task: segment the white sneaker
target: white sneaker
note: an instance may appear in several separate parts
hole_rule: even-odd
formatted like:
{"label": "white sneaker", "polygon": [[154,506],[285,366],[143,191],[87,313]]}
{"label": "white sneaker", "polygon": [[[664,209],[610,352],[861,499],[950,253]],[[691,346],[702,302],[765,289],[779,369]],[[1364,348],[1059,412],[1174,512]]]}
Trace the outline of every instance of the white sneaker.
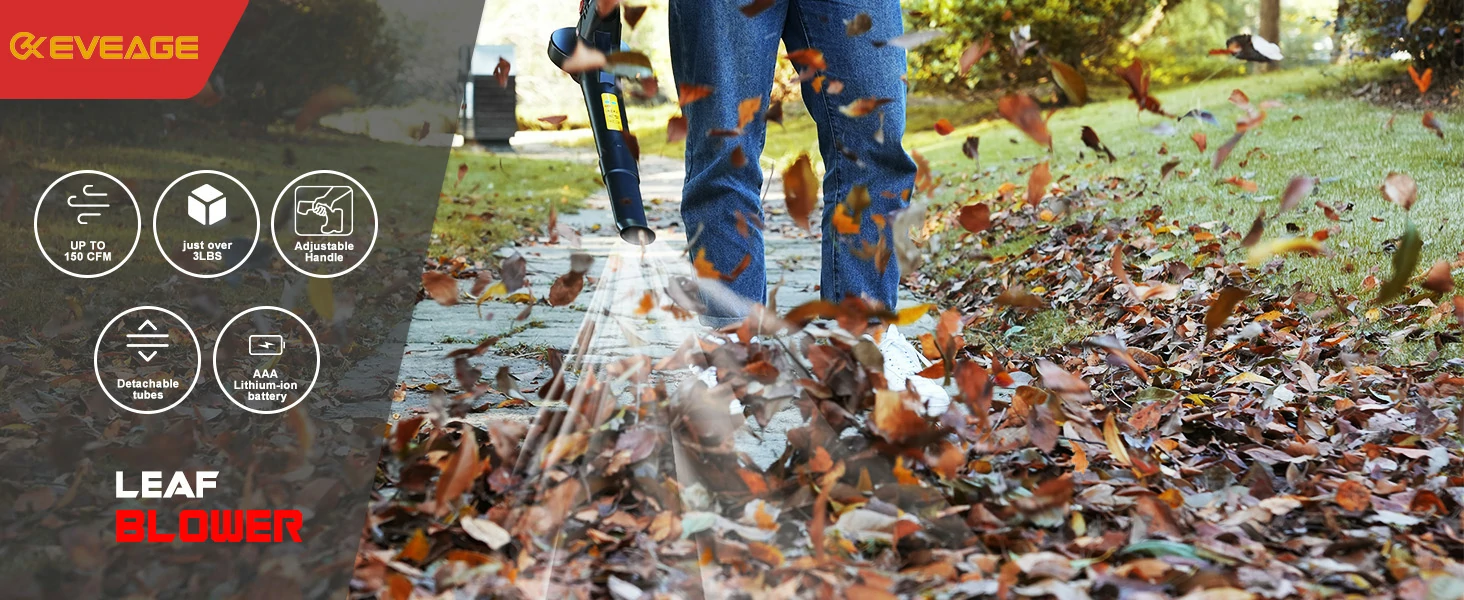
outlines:
{"label": "white sneaker", "polygon": [[895,325],[889,325],[878,347],[884,358],[884,374],[890,388],[897,390],[905,389],[907,381],[911,382],[916,392],[922,399],[928,416],[939,416],[946,412],[951,403],[951,396],[937,381],[916,375],[931,364],[897,329]]}

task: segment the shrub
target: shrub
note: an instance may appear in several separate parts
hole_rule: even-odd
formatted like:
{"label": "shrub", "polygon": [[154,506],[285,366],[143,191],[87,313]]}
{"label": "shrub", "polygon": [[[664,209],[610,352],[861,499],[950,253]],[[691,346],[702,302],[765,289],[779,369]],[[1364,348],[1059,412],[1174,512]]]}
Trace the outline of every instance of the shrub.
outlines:
{"label": "shrub", "polygon": [[1420,69],[1433,68],[1439,75],[1464,73],[1464,0],[1433,0],[1427,3],[1420,19],[1411,25],[1407,21],[1407,8],[1409,0],[1353,0],[1342,3],[1341,16],[1342,29],[1351,35],[1362,53],[1383,58],[1402,52],[1409,53]]}
{"label": "shrub", "polygon": [[[913,86],[920,91],[960,94],[980,89],[993,89],[1014,81],[1031,81],[1048,74],[1049,68],[1039,52],[1080,68],[1109,67],[1119,60],[1112,51],[1125,42],[1125,35],[1157,6],[1161,0],[916,0],[905,4],[908,15],[907,30],[940,28],[949,35],[911,51],[910,78]],[[965,78],[959,74],[959,59],[966,46],[983,38],[989,33],[993,36],[994,47]],[[1009,32],[1028,24],[1031,29],[1031,38],[1039,44],[1019,60],[1013,57]]]}

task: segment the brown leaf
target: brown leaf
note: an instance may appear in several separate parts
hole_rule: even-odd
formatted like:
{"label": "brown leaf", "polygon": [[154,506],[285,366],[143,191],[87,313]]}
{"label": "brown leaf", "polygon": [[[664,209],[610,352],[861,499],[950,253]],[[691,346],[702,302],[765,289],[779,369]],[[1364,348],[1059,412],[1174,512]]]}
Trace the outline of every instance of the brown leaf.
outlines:
{"label": "brown leaf", "polygon": [[469,168],[464,162],[458,166],[456,185],[460,185],[463,179],[468,172]]}
{"label": "brown leaf", "polygon": [[1026,203],[1030,206],[1036,206],[1046,194],[1048,186],[1052,183],[1052,177],[1050,171],[1048,162],[1044,161],[1033,168],[1029,174],[1026,195]]}
{"label": "brown leaf", "polygon": [[1241,241],[1241,247],[1248,248],[1255,246],[1262,239],[1265,229],[1265,212],[1263,209],[1255,219],[1250,228]]}
{"label": "brown leaf", "polygon": [[1029,310],[1039,310],[1047,307],[1046,303],[1039,297],[1030,293],[1022,285],[1015,285],[1004,290],[993,302],[998,305],[1014,307]]}
{"label": "brown leaf", "polygon": [[1356,480],[1348,479],[1339,485],[1335,494],[1335,502],[1343,509],[1351,511],[1362,511],[1371,508],[1371,492],[1366,485]]}
{"label": "brown leaf", "polygon": [[754,17],[770,8],[774,5],[774,0],[753,0],[752,2],[741,7],[741,12],[748,18]]}
{"label": "brown leaf", "polygon": [[742,100],[739,104],[738,109],[739,115],[737,129],[741,130],[754,119],[762,104],[762,97],[753,97]]}
{"label": "brown leaf", "polygon": [[797,225],[807,231],[811,231],[810,216],[818,203],[819,182],[813,171],[810,156],[806,152],[800,154],[797,158],[782,174],[785,198],[789,215]]}
{"label": "brown leaf", "polygon": [[1002,117],[1020,129],[1038,144],[1050,149],[1052,144],[1051,136],[1038,104],[1031,96],[1023,94],[1009,94],[1001,98],[998,103],[998,111]]}
{"label": "brown leaf", "polygon": [[940,136],[947,136],[955,130],[955,126],[948,120],[944,118],[937,121],[934,125],[934,129]]}
{"label": "brown leaf", "polygon": [[747,166],[748,162],[743,146],[739,145],[734,148],[732,153],[729,157],[729,162],[733,168],[740,169]]}
{"label": "brown leaf", "polygon": [[1226,161],[1238,143],[1244,136],[1244,132],[1237,132],[1221,146],[1220,146],[1212,159],[1212,170],[1218,170]]}
{"label": "brown leaf", "polygon": [[1296,207],[1300,202],[1311,194],[1317,182],[1317,178],[1309,176],[1300,175],[1292,178],[1289,182],[1282,195],[1280,212],[1284,213]]}
{"label": "brown leaf", "polygon": [[1135,499],[1135,509],[1146,525],[1150,533],[1172,538],[1182,538],[1184,534],[1183,530],[1169,505],[1162,500],[1156,495],[1151,493],[1139,495]]}
{"label": "brown leaf", "polygon": [[1088,383],[1079,377],[1065,370],[1056,364],[1041,358],[1038,362],[1037,368],[1045,388],[1069,401],[1082,405],[1092,401],[1091,389]]}
{"label": "brown leaf", "polygon": [[1461,329],[1464,329],[1464,296],[1455,296],[1453,299],[1453,309],[1454,315]]}
{"label": "brown leaf", "polygon": [[1416,202],[1418,189],[1415,180],[1407,174],[1395,172],[1388,173],[1380,190],[1385,198],[1389,201],[1399,205],[1406,211],[1411,209]]}
{"label": "brown leaf", "polygon": [[959,72],[962,77],[966,76],[972,68],[983,56],[989,52],[993,44],[993,40],[992,35],[988,33],[981,41],[974,42],[965,48],[959,58]]}
{"label": "brown leaf", "polygon": [[671,144],[683,141],[686,138],[688,130],[688,119],[683,115],[679,114],[669,118],[666,127],[667,139],[667,143]]}
{"label": "brown leaf", "polygon": [[710,86],[695,84],[678,84],[677,89],[679,105],[683,107],[711,95],[714,89]]}
{"label": "brown leaf", "polygon": [[877,108],[893,101],[891,98],[879,98],[872,97],[868,98],[861,98],[839,108],[840,112],[848,117],[855,118],[866,116],[871,113]]}
{"label": "brown leaf", "polygon": [[577,74],[592,70],[599,69],[606,66],[607,56],[587,43],[579,43],[560,68],[568,74]]}
{"label": "brown leaf", "polygon": [[471,488],[480,470],[479,466],[478,445],[476,441],[473,426],[463,427],[457,446],[439,476],[434,497],[440,511],[446,511],[449,504]]}
{"label": "brown leaf", "polygon": [[1236,187],[1246,192],[1254,193],[1259,190],[1258,184],[1253,181],[1243,179],[1237,176],[1233,176],[1223,180],[1223,182]]}
{"label": "brown leaf", "polygon": [[1128,466],[1132,464],[1132,460],[1118,431],[1114,412],[1109,412],[1105,419],[1103,427],[1103,436],[1108,450],[1114,461],[1123,466]]}
{"label": "brown leaf", "polygon": [[1249,296],[1250,292],[1234,286],[1222,289],[1211,303],[1205,315],[1206,335],[1207,339],[1211,338],[1216,330],[1222,327],[1232,314],[1239,303]]}
{"label": "brown leaf", "polygon": [[789,61],[795,65],[820,71],[827,70],[827,65],[824,54],[820,50],[813,48],[804,48],[802,49],[789,52],[786,57]]}
{"label": "brown leaf", "polygon": [[1088,102],[1088,91],[1084,80],[1073,67],[1055,59],[1049,57],[1048,61],[1055,81],[1074,106],[1082,106]]}
{"label": "brown leaf", "polygon": [[422,285],[430,297],[443,306],[451,306],[458,303],[459,292],[456,279],[452,276],[438,271],[426,271],[421,274]]}
{"label": "brown leaf", "polygon": [[1128,67],[1120,69],[1117,73],[1129,87],[1131,91],[1129,98],[1135,100],[1140,111],[1148,111],[1163,116],[1171,116],[1162,110],[1160,102],[1149,93],[1150,85],[1150,77],[1140,59],[1135,58]]}
{"label": "brown leaf", "polygon": [[1056,446],[1059,435],[1059,429],[1051,411],[1046,404],[1039,404],[1028,417],[1027,428],[1029,436],[1034,444],[1044,452],[1051,452]]}
{"label": "brown leaf", "polygon": [[1204,153],[1207,148],[1207,135],[1203,132],[1194,132],[1191,136],[1191,138],[1194,142],[1199,152]]}
{"label": "brown leaf", "polygon": [[1095,130],[1088,126],[1081,127],[1081,139],[1085,146],[1095,151],[1105,154],[1109,162],[1115,162],[1115,156],[1101,141]]}
{"label": "brown leaf", "polygon": [[962,207],[959,213],[958,220],[962,227],[968,231],[974,233],[979,233],[988,229],[991,227],[990,215],[990,207],[985,203],[979,203]]}
{"label": "brown leaf", "polygon": [[968,136],[962,146],[962,151],[965,156],[975,161],[979,164],[979,146],[980,138],[975,136]]}
{"label": "brown leaf", "polygon": [[1438,119],[1433,111],[1428,111],[1423,114],[1422,121],[1423,126],[1433,132],[1439,139],[1444,140],[1445,136],[1443,129],[1442,124]]}
{"label": "brown leaf", "polygon": [[495,67],[493,74],[500,88],[506,88],[508,83],[511,70],[511,65],[507,59],[500,57]]}
{"label": "brown leaf", "polygon": [[431,546],[430,540],[422,529],[416,529],[409,538],[402,548],[396,555],[395,559],[399,561],[420,564],[427,559]]}
{"label": "brown leaf", "polygon": [[1440,260],[1427,271],[1422,284],[1424,288],[1442,294],[1447,294],[1453,291],[1455,288],[1454,280],[1451,271],[1451,263],[1447,260]]}
{"label": "brown leaf", "polygon": [[644,15],[648,7],[645,5],[623,5],[622,12],[625,21],[633,30]]}

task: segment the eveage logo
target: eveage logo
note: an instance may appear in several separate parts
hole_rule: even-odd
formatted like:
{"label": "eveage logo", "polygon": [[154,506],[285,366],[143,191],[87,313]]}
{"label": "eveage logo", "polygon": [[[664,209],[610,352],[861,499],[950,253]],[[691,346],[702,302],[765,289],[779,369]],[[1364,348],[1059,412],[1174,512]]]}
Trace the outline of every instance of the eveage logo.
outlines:
{"label": "eveage logo", "polygon": [[40,36],[28,31],[14,33],[9,42],[9,49],[12,56],[22,61],[33,59],[68,60],[194,60],[198,59],[199,36],[195,35],[155,35],[151,36],[95,35],[90,36],[72,35],[58,35]]}

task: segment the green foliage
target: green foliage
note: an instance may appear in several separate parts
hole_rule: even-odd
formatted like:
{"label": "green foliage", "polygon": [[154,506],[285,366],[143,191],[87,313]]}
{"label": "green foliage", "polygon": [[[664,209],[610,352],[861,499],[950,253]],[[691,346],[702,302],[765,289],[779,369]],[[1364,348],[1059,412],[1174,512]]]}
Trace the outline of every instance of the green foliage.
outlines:
{"label": "green foliage", "polygon": [[[1254,0],[1183,0],[1169,3],[1163,20],[1149,37],[1136,48],[1124,48],[1149,66],[1153,83],[1160,87],[1195,82],[1206,78],[1245,74],[1251,67],[1245,63],[1207,54],[1209,50],[1221,48],[1229,37],[1241,33],[1255,33],[1258,28],[1259,3]],[[1329,62],[1331,56],[1331,19],[1336,7],[1335,0],[1287,0],[1282,3],[1281,40],[1276,40],[1286,58],[1280,65],[1284,68]]]}
{"label": "green foliage", "polygon": [[1432,0],[1425,3],[1420,18],[1410,26],[1407,16],[1410,0],[1383,0],[1357,1],[1344,2],[1345,9],[1340,16],[1343,30],[1354,36],[1360,49],[1373,56],[1384,58],[1399,52],[1406,52],[1412,56],[1419,69],[1432,68],[1438,73],[1464,72],[1464,29],[1464,0]]}
{"label": "green foliage", "polygon": [[368,103],[388,91],[403,63],[398,41],[389,29],[387,15],[376,2],[369,0],[251,0],[213,75],[223,82],[225,101],[216,108],[262,124],[280,117],[286,111],[300,107],[311,94],[333,84],[345,85]]}
{"label": "green foliage", "polygon": [[[945,38],[915,49],[910,54],[910,80],[917,91],[960,94],[980,89],[995,89],[1014,82],[1031,82],[1048,75],[1049,69],[1042,53],[1083,70],[1114,65],[1118,59],[1113,51],[1124,43],[1124,36],[1159,4],[1160,0],[916,0],[904,3],[909,17],[906,30],[938,28],[948,33]],[[993,37],[994,47],[965,78],[959,74],[959,58],[967,46],[989,35]],[[1013,56],[1010,31],[1030,25],[1032,39],[1039,44],[1019,60]]]}

